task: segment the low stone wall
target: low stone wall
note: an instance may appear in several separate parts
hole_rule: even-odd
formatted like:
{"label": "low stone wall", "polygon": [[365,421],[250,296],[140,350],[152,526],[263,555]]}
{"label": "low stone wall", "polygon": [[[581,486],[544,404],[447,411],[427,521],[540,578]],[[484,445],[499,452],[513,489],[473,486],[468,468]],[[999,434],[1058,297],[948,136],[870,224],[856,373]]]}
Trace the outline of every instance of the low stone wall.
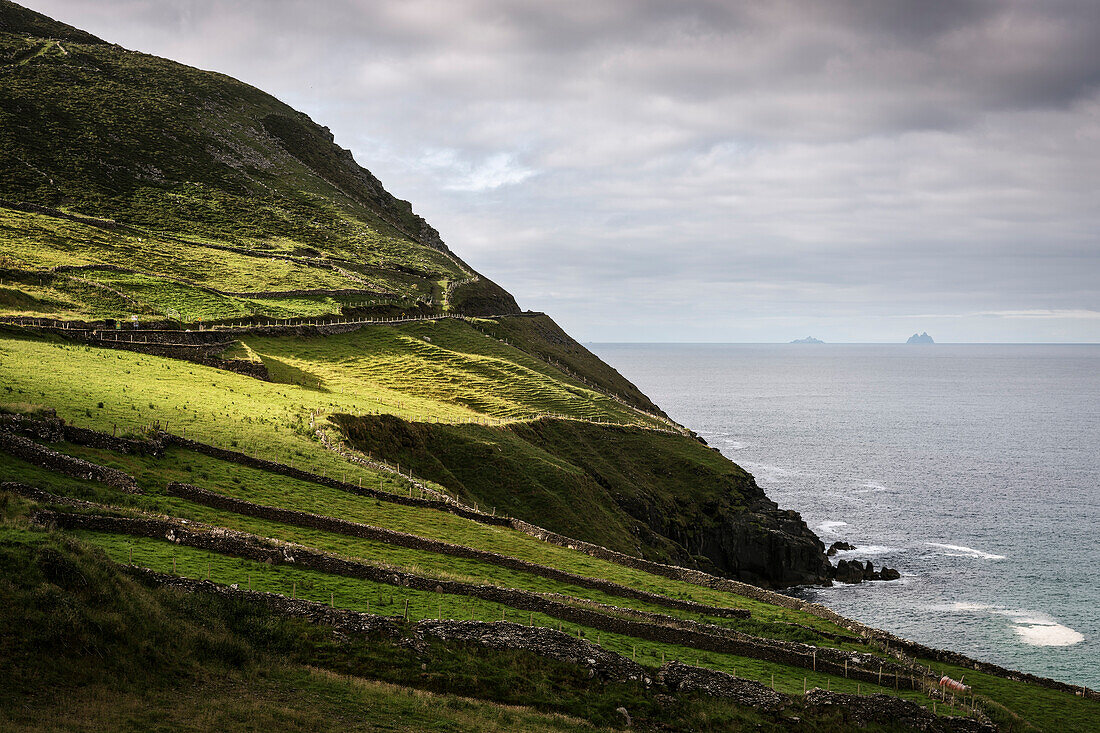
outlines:
{"label": "low stone wall", "polygon": [[97,481],[125,492],[135,494],[142,493],[133,477],[119,470],[106,467],[52,450],[29,439],[9,432],[0,432],[0,450],[45,469],[80,479]]}
{"label": "low stone wall", "polygon": [[6,491],[38,502],[50,504],[56,506],[69,506],[81,508],[96,507],[102,506],[81,500],[59,496],[33,486],[13,481],[2,481],[0,485],[0,491]]}
{"label": "low stone wall", "polygon": [[444,642],[466,644],[501,650],[523,650],[590,669],[590,676],[613,681],[635,681],[652,686],[654,679],[653,671],[633,661],[589,641],[547,627],[529,626],[506,621],[501,622],[422,620],[412,628],[419,638],[433,638]]}
{"label": "low stone wall", "polygon": [[66,212],[58,209],[26,202],[18,202],[0,198],[0,206],[31,213],[38,213],[102,228],[115,229],[118,225],[115,220],[94,217]]}
{"label": "low stone wall", "polygon": [[[397,315],[378,318],[347,318],[334,315],[283,319],[253,316],[204,321],[205,331],[183,330],[177,321],[163,320],[146,320],[141,322],[144,327],[139,329],[126,328],[122,331],[143,338],[149,342],[169,342],[199,339],[208,334],[215,334],[220,337],[228,335],[299,336],[307,337],[343,334],[372,326],[394,326],[418,322],[454,319],[467,321],[472,318],[498,318],[502,315],[485,315],[477,316],[451,312],[443,313]],[[106,321],[73,321],[44,317],[22,316],[2,316],[0,322],[32,330],[40,330],[61,335],[81,330],[114,331],[114,326],[108,327]],[[537,317],[545,314],[532,312],[505,314],[509,317]],[[45,277],[49,273],[37,273],[38,277]]]}
{"label": "low stone wall", "polygon": [[720,635],[696,628],[672,627],[604,614],[521,590],[430,578],[345,559],[290,543],[277,543],[243,532],[143,517],[139,518],[41,511],[33,517],[37,523],[68,529],[82,529],[163,539],[183,545],[271,564],[291,564],[325,573],[403,587],[414,590],[472,597],[508,606],[515,609],[541,613],[570,623],[645,640],[746,657],[846,676],[853,679],[920,690],[914,670],[870,655],[783,641],[759,639],[731,631]]}
{"label": "low stone wall", "polygon": [[[415,638],[501,650],[520,650],[589,669],[589,676],[616,682],[638,682],[654,691],[682,695],[701,694],[710,697],[719,697],[765,712],[776,713],[791,705],[794,699],[755,681],[746,680],[715,670],[670,661],[655,671],[588,641],[552,629],[502,622],[424,620],[411,626]],[[261,604],[277,614],[301,618],[313,623],[329,626],[343,633],[381,636],[400,642],[403,626],[395,618],[331,608],[316,602],[289,599],[281,595],[240,589],[165,574],[130,566],[127,571],[142,582],[185,592],[200,592]],[[894,728],[899,726],[927,733],[994,733],[995,727],[987,722],[966,718],[937,716],[912,702],[886,695],[857,696],[813,690],[803,697],[803,707],[812,712],[839,713],[842,719],[860,728],[872,724]]]}
{"label": "low stone wall", "polygon": [[847,726],[852,728],[883,727],[892,731],[899,727],[924,733],[995,733],[997,727],[989,721],[970,718],[940,716],[914,703],[892,696],[879,694],[863,696],[830,692],[814,689],[805,694],[803,702],[807,711],[813,713],[838,712]]}
{"label": "low stone wall", "polygon": [[[141,353],[159,357],[176,359],[237,373],[266,381],[270,379],[266,366],[261,362],[219,358],[216,356],[230,346],[233,341],[223,341],[215,343],[173,343],[166,340],[173,332],[160,332],[153,338],[124,331],[77,331],[69,329],[63,329],[57,332],[67,339],[99,347]],[[222,339],[225,334],[216,334]]]}
{"label": "low stone wall", "polygon": [[235,297],[261,299],[286,299],[316,296],[354,296],[379,297],[393,295],[386,292],[368,289],[346,288],[342,289],[306,289],[271,291],[225,291],[221,290],[215,291],[222,295]]}
{"label": "low stone wall", "polygon": [[680,694],[701,693],[707,697],[716,697],[730,699],[740,704],[771,712],[780,710],[790,702],[791,698],[775,691],[761,683],[736,677],[720,671],[687,665],[677,661],[673,661],[661,666],[656,675],[659,682],[671,692]]}
{"label": "low stone wall", "polygon": [[322,603],[290,598],[280,594],[240,589],[211,582],[162,573],[136,566],[126,566],[126,571],[139,580],[148,584],[190,592],[201,592],[228,598],[245,600],[265,606],[276,614],[301,618],[313,623],[329,626],[341,632],[396,637],[402,636],[399,618],[332,608]]}
{"label": "low stone wall", "polygon": [[159,437],[167,445],[176,445],[221,460],[325,486],[361,496],[365,496],[397,504],[427,508],[446,512],[482,523],[498,526],[510,526],[511,520],[505,517],[496,517],[442,501],[409,497],[357,485],[322,476],[284,464],[255,457],[162,432]]}
{"label": "low stone wall", "polygon": [[143,455],[160,455],[163,451],[163,445],[155,441],[116,437],[94,430],[69,425],[64,420],[55,417],[33,418],[13,413],[12,415],[0,415],[0,432],[18,433],[25,436],[48,442],[67,442],[124,454]]}
{"label": "low stone wall", "polygon": [[578,586],[602,591],[616,596],[641,600],[657,605],[719,617],[736,618],[748,618],[752,615],[747,610],[716,607],[667,597],[605,580],[584,576],[499,554],[401,532],[299,511],[262,505],[212,492],[189,484],[172,482],[166,487],[169,495],[239,514],[376,541],[408,548],[476,560]]}

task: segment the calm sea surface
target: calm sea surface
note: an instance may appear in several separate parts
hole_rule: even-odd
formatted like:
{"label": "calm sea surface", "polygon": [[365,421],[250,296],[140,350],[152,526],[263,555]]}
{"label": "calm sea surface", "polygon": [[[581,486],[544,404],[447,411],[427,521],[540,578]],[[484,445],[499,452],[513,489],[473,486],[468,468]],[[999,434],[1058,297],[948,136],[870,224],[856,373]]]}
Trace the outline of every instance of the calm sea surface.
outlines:
{"label": "calm sea surface", "polygon": [[844,539],[859,549],[839,555],[899,568],[902,580],[800,591],[848,616],[923,643],[949,648],[1008,667],[1100,688],[1100,345],[748,345],[590,344],[591,348],[669,413],[749,471],[779,506],[796,509],[826,544]]}

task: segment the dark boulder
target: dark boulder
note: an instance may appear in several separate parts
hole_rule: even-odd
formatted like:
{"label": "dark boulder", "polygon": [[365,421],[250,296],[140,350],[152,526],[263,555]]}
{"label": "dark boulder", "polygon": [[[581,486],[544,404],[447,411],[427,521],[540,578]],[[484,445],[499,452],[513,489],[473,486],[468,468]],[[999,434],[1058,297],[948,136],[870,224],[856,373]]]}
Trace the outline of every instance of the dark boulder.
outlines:
{"label": "dark boulder", "polygon": [[901,575],[899,571],[895,569],[884,566],[879,573],[880,579],[888,581],[900,579]]}
{"label": "dark boulder", "polygon": [[861,563],[857,561],[850,562],[846,560],[842,559],[837,564],[833,572],[833,579],[839,582],[851,584],[859,583],[864,580],[864,569]]}
{"label": "dark boulder", "polygon": [[853,545],[843,541],[838,541],[831,544],[828,549],[826,554],[831,557],[836,555],[837,551],[843,551],[856,549]]}

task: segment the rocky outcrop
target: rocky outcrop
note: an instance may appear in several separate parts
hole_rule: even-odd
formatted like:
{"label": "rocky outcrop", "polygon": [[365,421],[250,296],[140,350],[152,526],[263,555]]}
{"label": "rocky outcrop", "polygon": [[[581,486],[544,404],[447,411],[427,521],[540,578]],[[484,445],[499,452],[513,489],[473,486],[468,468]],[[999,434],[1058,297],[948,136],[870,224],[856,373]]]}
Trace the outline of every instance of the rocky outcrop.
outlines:
{"label": "rocky outcrop", "polygon": [[717,697],[730,699],[742,705],[765,711],[778,711],[790,703],[790,698],[773,690],[761,683],[736,677],[723,672],[684,664],[677,661],[673,661],[662,666],[657,673],[657,680],[671,692],[683,694],[699,692],[708,697]]}
{"label": "rocky outcrop", "polygon": [[857,560],[849,561],[842,558],[831,571],[830,578],[840,582],[850,584],[856,584],[868,580],[895,580],[900,578],[900,571],[884,566],[879,570],[875,569],[871,561],[862,562]]}
{"label": "rocky outcrop", "polygon": [[916,704],[896,697],[881,694],[869,695],[856,695],[837,693],[815,689],[808,692],[803,699],[804,709],[810,713],[839,715],[846,728],[884,727],[891,730],[898,729],[920,731],[924,733],[995,733],[996,727],[989,721],[970,718],[940,716],[927,709]]}
{"label": "rocky outcrop", "polygon": [[838,551],[848,551],[856,549],[853,545],[843,541],[836,541],[831,544],[826,552],[827,556],[831,557],[835,556]]}
{"label": "rocky outcrop", "polygon": [[808,584],[820,584],[828,581],[830,568],[823,543],[807,526],[798,513],[792,510],[780,510],[774,502],[762,497],[744,512],[729,512],[722,515],[720,524],[699,538],[700,553],[711,559],[723,574],[766,587],[783,587]]}

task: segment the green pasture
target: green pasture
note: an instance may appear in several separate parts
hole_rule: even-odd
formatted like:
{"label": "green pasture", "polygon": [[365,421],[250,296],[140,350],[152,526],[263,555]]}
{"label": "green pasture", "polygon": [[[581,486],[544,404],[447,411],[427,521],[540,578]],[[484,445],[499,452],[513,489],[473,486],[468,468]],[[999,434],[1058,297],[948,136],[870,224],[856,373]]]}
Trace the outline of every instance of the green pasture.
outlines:
{"label": "green pasture", "polygon": [[563,547],[548,544],[508,528],[480,524],[448,513],[369,499],[326,487],[212,459],[202,455],[173,448],[162,458],[122,455],[76,446],[53,446],[67,453],[133,474],[148,495],[129,495],[92,482],[82,481],[48,472],[0,452],[0,465],[11,480],[21,481],[66,496],[221,524],[263,535],[284,538],[284,532],[292,533],[300,543],[372,561],[390,563],[413,572],[434,573],[455,579],[477,578],[480,572],[509,584],[523,577],[528,590],[557,592],[672,615],[671,609],[569,586],[476,561],[391,547],[373,542],[234,515],[165,496],[162,489],[170,481],[190,482],[212,491],[261,504],[299,510],[377,526],[493,552],[595,578],[604,579],[657,594],[721,607],[750,609],[752,623],[723,619],[704,619],[685,612],[684,617],[713,621],[754,633],[814,643],[826,643],[790,623],[834,633],[848,633],[836,625],[809,614],[618,565]]}
{"label": "green pasture", "polygon": [[[323,389],[344,395],[362,394],[365,389],[383,389],[462,408],[478,414],[501,418],[523,419],[549,413],[585,420],[650,425],[659,425],[519,349],[487,336],[463,321],[444,319],[387,327],[374,326],[322,339],[295,339],[246,336],[240,340],[262,357],[291,367],[311,377]],[[382,412],[401,415],[403,410],[386,409]],[[420,413],[424,416],[437,417],[433,412]]]}
{"label": "green pasture", "polygon": [[581,637],[653,668],[666,661],[677,660],[726,672],[772,685],[772,674],[776,691],[800,695],[804,684],[837,691],[890,694],[917,701],[930,707],[930,700],[921,693],[853,681],[845,678],[734,655],[716,653],[615,634],[561,621],[545,614],[514,609],[502,604],[469,597],[416,590],[369,581],[331,575],[288,565],[270,565],[174,544],[162,540],[80,530],[72,534],[103,549],[114,562],[138,565],[162,572],[204,580],[330,604],[340,608],[397,617],[407,616],[410,622],[428,619],[503,621],[554,628]]}

